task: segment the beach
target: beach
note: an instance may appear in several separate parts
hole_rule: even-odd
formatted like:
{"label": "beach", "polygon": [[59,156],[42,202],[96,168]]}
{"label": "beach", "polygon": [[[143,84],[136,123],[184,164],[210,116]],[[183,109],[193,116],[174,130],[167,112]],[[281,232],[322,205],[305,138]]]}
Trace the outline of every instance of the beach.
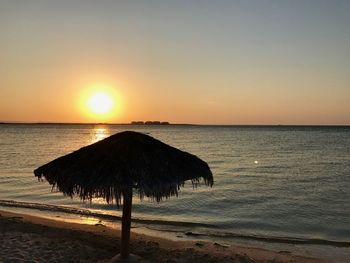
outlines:
{"label": "beach", "polygon": [[139,1],[4,1],[0,1],[1,54],[0,70],[0,263],[27,262],[111,262],[133,263],[135,258],[142,262],[188,263],[205,262],[280,263],[307,262],[350,263],[350,65],[350,0],[328,1],[262,1]]}
{"label": "beach", "polygon": [[[10,212],[0,211],[0,262],[107,262],[120,251],[120,231],[106,227],[102,224],[90,225],[70,223]],[[192,262],[272,262],[297,262],[314,263],[325,262],[318,259],[298,256],[286,251],[271,251],[259,248],[236,245],[229,246],[213,242],[193,241],[175,241],[132,233],[131,238],[131,251],[142,258],[142,262],[169,262],[179,263]]]}

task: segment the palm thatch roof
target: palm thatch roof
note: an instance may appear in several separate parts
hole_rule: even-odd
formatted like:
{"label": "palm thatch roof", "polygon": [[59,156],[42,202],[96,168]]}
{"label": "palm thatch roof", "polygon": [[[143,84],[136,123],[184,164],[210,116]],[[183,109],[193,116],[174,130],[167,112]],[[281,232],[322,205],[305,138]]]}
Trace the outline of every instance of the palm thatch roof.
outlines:
{"label": "palm thatch roof", "polygon": [[163,198],[177,195],[180,188],[186,180],[191,180],[194,187],[200,184],[202,179],[206,185],[213,186],[213,177],[208,165],[198,157],[170,146],[145,134],[129,131],[125,131],[114,135],[45,164],[34,171],[39,180],[43,177],[55,188],[69,196],[77,195],[84,200],[90,200],[95,197],[102,197],[109,203],[115,201],[119,206],[124,191],[133,188],[137,190],[141,199],[146,196],[159,201]]}

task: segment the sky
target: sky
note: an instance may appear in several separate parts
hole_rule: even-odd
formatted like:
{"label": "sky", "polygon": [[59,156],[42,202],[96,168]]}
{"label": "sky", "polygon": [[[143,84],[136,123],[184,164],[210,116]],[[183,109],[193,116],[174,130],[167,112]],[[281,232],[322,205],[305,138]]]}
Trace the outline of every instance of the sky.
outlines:
{"label": "sky", "polygon": [[[127,123],[134,120],[157,120],[175,123],[221,124],[350,124],[350,0],[246,0],[212,1],[208,0],[146,1],[34,0],[0,0],[0,121],[45,122],[98,122]],[[110,112],[103,114],[94,113],[88,102],[93,93],[104,91],[114,103]]]}

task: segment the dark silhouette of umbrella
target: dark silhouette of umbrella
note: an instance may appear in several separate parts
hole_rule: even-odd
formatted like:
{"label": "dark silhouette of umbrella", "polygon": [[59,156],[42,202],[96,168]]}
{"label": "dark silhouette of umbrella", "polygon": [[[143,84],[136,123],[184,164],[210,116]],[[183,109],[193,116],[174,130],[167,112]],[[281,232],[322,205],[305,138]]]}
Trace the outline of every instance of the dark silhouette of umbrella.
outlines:
{"label": "dark silhouette of umbrella", "polygon": [[178,195],[178,191],[186,180],[191,180],[193,187],[199,186],[202,178],[206,185],[213,186],[213,176],[207,163],[193,155],[170,146],[145,134],[129,131],[125,131],[111,136],[105,139],[58,158],[36,169],[34,173],[40,180],[44,176],[52,186],[70,197],[77,195],[83,200],[90,200],[95,197],[102,197],[109,203],[115,202],[119,206],[123,198],[122,232],[121,253],[119,258],[124,259],[129,257],[129,248],[131,217],[132,193],[135,188],[140,198],[148,197],[157,201],[171,196]]}

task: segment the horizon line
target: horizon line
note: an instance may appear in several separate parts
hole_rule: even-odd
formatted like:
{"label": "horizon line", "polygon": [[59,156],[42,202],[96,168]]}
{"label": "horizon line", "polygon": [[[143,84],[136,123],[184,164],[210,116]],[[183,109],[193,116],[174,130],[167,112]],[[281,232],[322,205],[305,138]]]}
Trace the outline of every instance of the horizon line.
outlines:
{"label": "horizon line", "polygon": [[350,124],[217,124],[203,123],[199,124],[193,123],[180,123],[158,124],[138,124],[126,123],[92,122],[49,122],[19,121],[0,121],[0,125],[4,124],[33,125],[119,125],[142,126],[196,126],[270,126],[270,127],[274,126],[278,127],[285,126],[313,126],[317,127],[326,126],[350,126]]}

